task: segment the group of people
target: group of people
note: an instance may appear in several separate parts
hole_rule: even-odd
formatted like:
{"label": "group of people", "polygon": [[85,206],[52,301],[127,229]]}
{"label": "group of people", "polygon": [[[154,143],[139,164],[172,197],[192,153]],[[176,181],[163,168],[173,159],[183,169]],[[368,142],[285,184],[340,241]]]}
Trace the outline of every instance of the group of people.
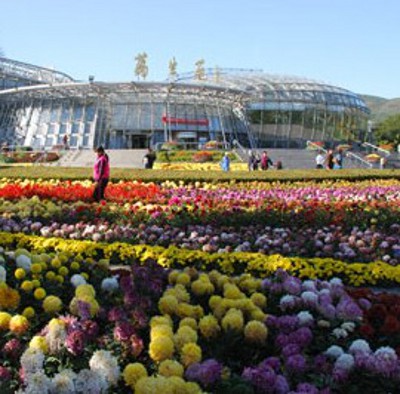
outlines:
{"label": "group of people", "polygon": [[282,163],[282,162],[278,160],[275,165],[269,156],[267,151],[263,151],[261,155],[261,157],[257,154],[252,151],[249,151],[248,156],[249,156],[248,161],[248,167],[249,171],[255,171],[259,169],[259,167],[263,170],[267,170],[271,167],[274,167],[279,170],[283,168]]}
{"label": "group of people", "polygon": [[318,152],[315,158],[316,168],[319,169],[324,169],[324,168],[329,170],[334,169],[343,169],[343,163],[344,157],[343,150],[340,148],[335,151],[330,148],[324,155],[322,151],[318,151]]}

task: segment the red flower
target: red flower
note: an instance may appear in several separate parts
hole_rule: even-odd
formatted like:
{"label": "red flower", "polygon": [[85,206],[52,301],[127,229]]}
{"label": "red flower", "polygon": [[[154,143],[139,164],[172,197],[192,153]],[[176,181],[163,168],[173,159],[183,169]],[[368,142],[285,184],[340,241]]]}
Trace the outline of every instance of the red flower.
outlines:
{"label": "red flower", "polygon": [[364,337],[371,338],[374,336],[375,332],[375,330],[371,325],[367,324],[363,324],[360,328],[360,332]]}
{"label": "red flower", "polygon": [[384,323],[380,330],[383,334],[388,335],[396,333],[400,331],[400,323],[395,316],[391,315],[387,315],[385,319]]}

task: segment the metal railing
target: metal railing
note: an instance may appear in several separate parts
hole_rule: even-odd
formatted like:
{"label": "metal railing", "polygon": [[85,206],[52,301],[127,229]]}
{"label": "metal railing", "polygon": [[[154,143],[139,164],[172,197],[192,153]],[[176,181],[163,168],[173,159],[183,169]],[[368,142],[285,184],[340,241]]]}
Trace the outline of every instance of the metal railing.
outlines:
{"label": "metal railing", "polygon": [[377,146],[367,142],[363,142],[362,145],[363,146],[372,149],[373,151],[377,151],[381,152],[386,155],[386,157],[390,156],[391,154],[392,153],[388,150]]}
{"label": "metal railing", "polygon": [[327,150],[319,145],[311,141],[307,141],[306,144],[307,148],[308,147],[312,146],[311,147],[315,148],[315,150],[319,150],[325,152],[323,153],[327,153]]}
{"label": "metal railing", "polygon": [[352,160],[355,160],[369,168],[373,168],[374,166],[374,165],[366,160],[365,160],[361,157],[352,152],[348,151],[346,153],[346,157]]}

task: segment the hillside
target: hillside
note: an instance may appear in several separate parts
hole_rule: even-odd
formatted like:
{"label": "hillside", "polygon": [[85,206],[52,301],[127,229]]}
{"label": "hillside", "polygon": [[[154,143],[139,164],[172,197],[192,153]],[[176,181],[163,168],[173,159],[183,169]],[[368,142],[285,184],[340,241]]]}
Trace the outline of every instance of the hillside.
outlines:
{"label": "hillside", "polygon": [[364,95],[359,96],[364,100],[371,111],[371,120],[377,123],[382,121],[386,118],[390,116],[395,114],[400,113],[400,98],[391,99],[387,99],[380,97],[376,96]]}

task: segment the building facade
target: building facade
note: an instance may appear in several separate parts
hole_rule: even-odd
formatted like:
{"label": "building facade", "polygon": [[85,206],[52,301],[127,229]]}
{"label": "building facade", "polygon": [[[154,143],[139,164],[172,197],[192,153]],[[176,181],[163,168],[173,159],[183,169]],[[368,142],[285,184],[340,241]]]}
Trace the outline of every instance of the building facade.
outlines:
{"label": "building facade", "polygon": [[219,141],[223,147],[228,148],[237,142],[246,147],[304,147],[308,140],[330,142],[364,138],[367,125],[368,108],[356,94],[343,89],[303,79],[272,76],[259,71],[237,70],[208,70],[200,80],[193,74],[181,74],[175,81],[161,82],[127,82],[123,83],[79,82],[63,73],[0,57],[0,141],[41,149],[50,149],[62,145],[66,135],[71,148],[89,149],[101,144],[110,149],[129,149],[161,146],[165,141],[177,141],[186,148],[199,148],[208,141]]}

